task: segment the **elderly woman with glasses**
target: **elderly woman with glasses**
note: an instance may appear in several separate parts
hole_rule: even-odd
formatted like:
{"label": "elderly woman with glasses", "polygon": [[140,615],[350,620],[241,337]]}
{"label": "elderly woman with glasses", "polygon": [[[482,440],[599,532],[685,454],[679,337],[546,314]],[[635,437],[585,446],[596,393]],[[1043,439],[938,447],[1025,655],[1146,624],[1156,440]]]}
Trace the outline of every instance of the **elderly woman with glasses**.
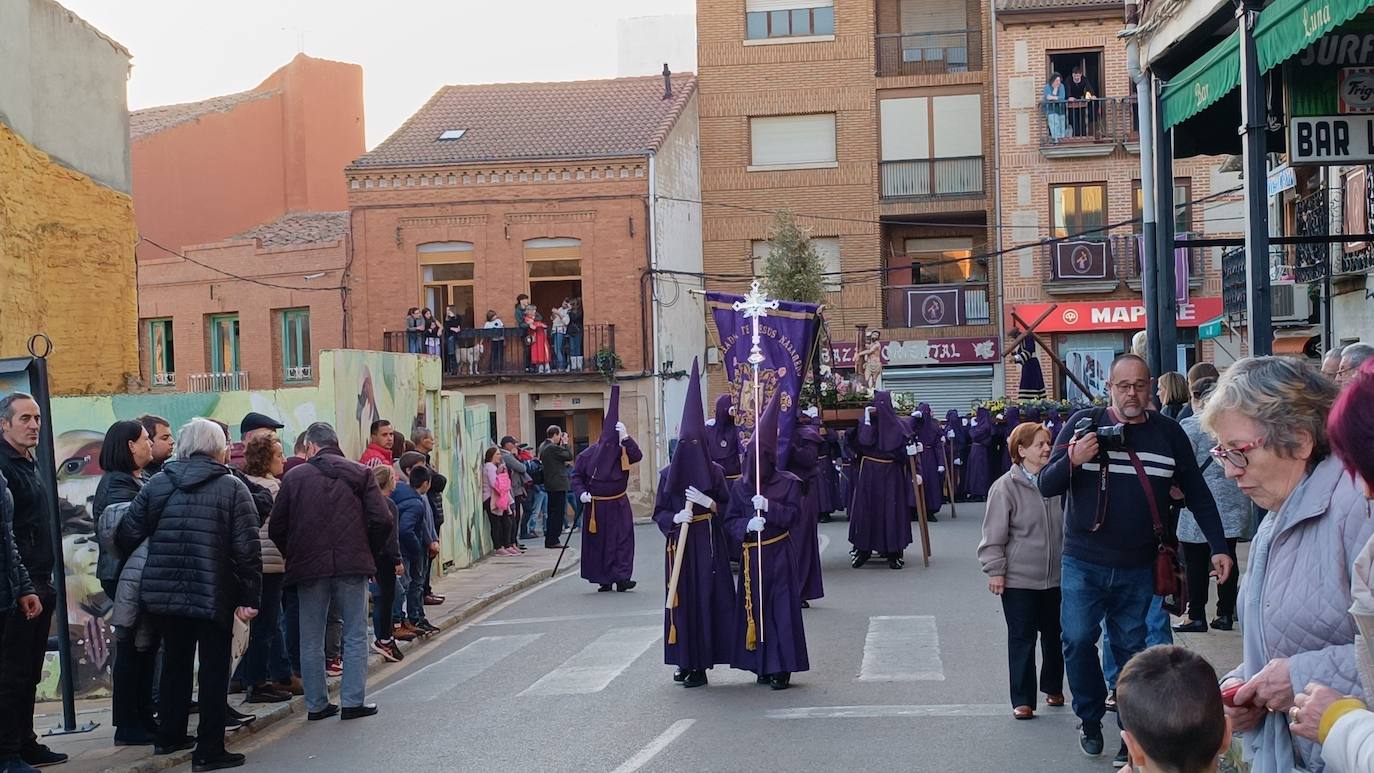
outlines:
{"label": "elderly woman with glasses", "polygon": [[1352,564],[1374,530],[1374,523],[1367,515],[1364,493],[1331,451],[1326,421],[1336,395],[1336,387],[1309,364],[1283,357],[1254,357],[1236,363],[1224,373],[1202,412],[1202,426],[1219,441],[1211,454],[1250,500],[1269,511],[1253,542],[1239,606],[1244,628],[1242,665],[1227,675],[1221,686],[1234,729],[1241,734],[1252,773],[1286,773],[1292,770],[1323,771],[1324,765],[1318,745],[1289,731],[1289,714],[1296,694],[1314,680],[1363,697],[1356,666],[1354,621],[1350,618]]}

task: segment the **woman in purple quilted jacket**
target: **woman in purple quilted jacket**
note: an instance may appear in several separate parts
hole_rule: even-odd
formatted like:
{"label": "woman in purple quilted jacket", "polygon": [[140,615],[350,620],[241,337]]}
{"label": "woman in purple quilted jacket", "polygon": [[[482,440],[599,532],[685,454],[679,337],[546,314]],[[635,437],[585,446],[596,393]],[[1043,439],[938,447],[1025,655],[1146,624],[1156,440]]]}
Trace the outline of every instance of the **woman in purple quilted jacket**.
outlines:
{"label": "woman in purple quilted jacket", "polygon": [[1252,502],[1268,511],[1253,540],[1238,606],[1244,629],[1243,663],[1226,676],[1221,689],[1239,687],[1226,710],[1242,740],[1251,773],[1287,773],[1295,769],[1320,773],[1326,766],[1319,745],[1289,730],[1295,694],[1312,681],[1325,684],[1344,694],[1365,698],[1358,671],[1355,644],[1356,624],[1348,613],[1352,603],[1351,578],[1353,564],[1374,530],[1362,488],[1332,452],[1326,424],[1337,390],[1314,366],[1286,357],[1255,357],[1238,361],[1223,374],[1201,414],[1202,426],[1219,441],[1211,454]]}

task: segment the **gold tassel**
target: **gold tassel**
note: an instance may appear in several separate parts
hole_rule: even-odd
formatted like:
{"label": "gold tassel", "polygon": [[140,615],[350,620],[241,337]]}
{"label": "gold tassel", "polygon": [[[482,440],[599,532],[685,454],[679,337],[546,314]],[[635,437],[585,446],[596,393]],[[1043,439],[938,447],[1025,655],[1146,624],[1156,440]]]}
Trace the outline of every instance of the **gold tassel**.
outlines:
{"label": "gold tassel", "polygon": [[628,458],[628,451],[622,445],[621,450],[621,465],[622,471],[628,472],[631,468],[631,464]]}
{"label": "gold tassel", "polygon": [[597,528],[595,516],[596,505],[596,501],[594,497],[593,500],[590,504],[590,513],[587,531],[591,534],[597,534]]}
{"label": "gold tassel", "polygon": [[744,580],[744,586],[746,621],[746,633],[745,642],[746,650],[752,652],[757,649],[757,628],[753,613],[750,562],[750,552],[747,546],[743,548],[742,565],[742,572]]}
{"label": "gold tassel", "polygon": [[[669,612],[670,626],[667,639],[667,644],[674,645],[677,643],[677,633],[675,623],[675,616],[672,610],[678,607],[678,596],[675,592]],[[675,552],[675,545],[670,538],[667,545],[667,550],[668,558],[667,565],[670,571],[673,563],[673,559]]]}

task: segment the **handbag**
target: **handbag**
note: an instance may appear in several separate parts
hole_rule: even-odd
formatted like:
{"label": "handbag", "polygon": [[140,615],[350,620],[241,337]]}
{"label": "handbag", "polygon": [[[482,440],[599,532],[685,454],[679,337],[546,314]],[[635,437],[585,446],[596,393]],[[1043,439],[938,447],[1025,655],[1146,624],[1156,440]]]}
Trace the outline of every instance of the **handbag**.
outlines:
{"label": "handbag", "polygon": [[1153,577],[1154,595],[1163,597],[1162,608],[1173,615],[1182,615],[1186,609],[1188,601],[1186,574],[1179,556],[1176,538],[1167,533],[1158,508],[1153,487],[1136,452],[1128,449],[1127,453],[1141,483],[1153,521],[1153,526],[1157,544],[1157,552],[1153,567]]}

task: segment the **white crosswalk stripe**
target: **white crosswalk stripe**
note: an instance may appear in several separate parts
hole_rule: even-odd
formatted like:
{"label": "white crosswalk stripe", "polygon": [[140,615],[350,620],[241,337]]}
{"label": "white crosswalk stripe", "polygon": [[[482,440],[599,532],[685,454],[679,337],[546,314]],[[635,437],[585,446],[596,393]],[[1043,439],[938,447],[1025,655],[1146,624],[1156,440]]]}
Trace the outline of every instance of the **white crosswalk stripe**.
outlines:
{"label": "white crosswalk stripe", "polygon": [[542,696],[583,694],[599,692],[624,671],[662,636],[662,626],[613,629],[602,635],[522,692],[520,696]]}
{"label": "white crosswalk stripe", "polygon": [[452,688],[477,676],[498,662],[540,638],[543,633],[483,637],[383,688],[378,693],[396,691],[406,701],[425,702],[437,699]]}
{"label": "white crosswalk stripe", "polygon": [[939,649],[939,639],[934,616],[870,616],[860,673],[858,677],[859,681],[943,681],[945,677]]}

